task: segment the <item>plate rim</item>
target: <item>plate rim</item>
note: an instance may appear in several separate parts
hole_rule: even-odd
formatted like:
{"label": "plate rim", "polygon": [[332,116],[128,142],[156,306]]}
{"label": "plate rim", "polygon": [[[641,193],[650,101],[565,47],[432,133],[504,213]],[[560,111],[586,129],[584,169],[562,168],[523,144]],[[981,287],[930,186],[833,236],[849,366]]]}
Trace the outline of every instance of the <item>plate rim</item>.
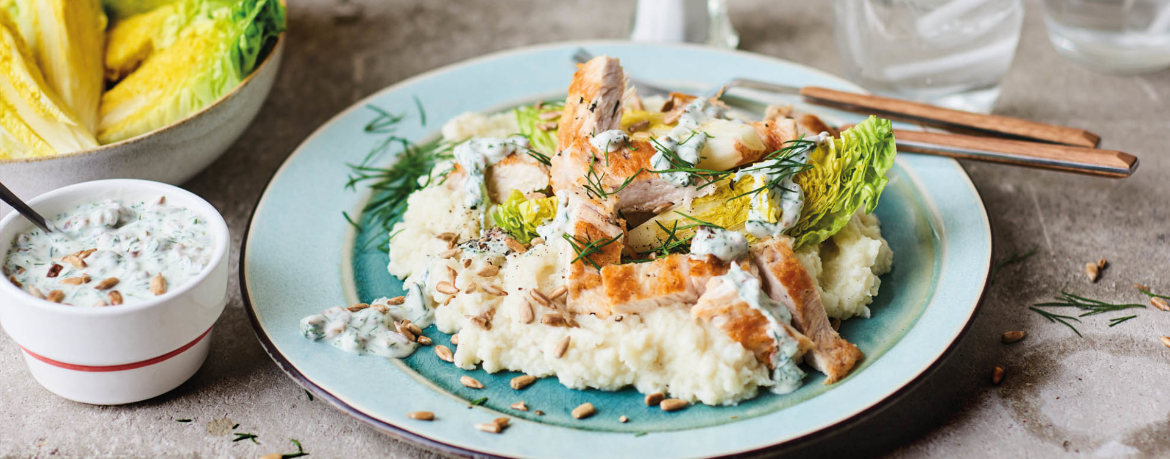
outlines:
{"label": "plate rim", "polygon": [[[286,170],[305,145],[325,131],[327,127],[385,94],[425,79],[470,65],[511,55],[570,46],[638,45],[699,50],[780,63],[832,80],[844,83],[860,91],[865,91],[851,82],[825,71],[773,56],[738,50],[729,50],[690,44],[639,43],[626,40],[570,40],[511,48],[452,63],[429,70],[386,86],[356,101],[321,124],[294,149],[268,179],[250,214],[241,239],[240,254],[237,266],[242,299],[245,311],[254,332],[265,351],[283,372],[304,388],[344,413],[396,439],[444,454],[469,458],[517,459],[522,456],[503,456],[454,445],[419,434],[377,418],[348,404],[332,393],[313,382],[292,364],[278,349],[259,322],[248,287],[246,271],[247,248],[257,213],[268,196],[273,181]],[[932,362],[888,395],[831,424],[814,431],[769,445],[723,455],[706,456],[710,459],[735,459],[757,457],[763,454],[789,450],[831,435],[874,415],[901,399],[933,373],[952,356],[960,341],[969,331],[984,302],[990,279],[990,265],[994,250],[991,223],[982,195],[959,162],[948,157],[976,198],[988,242],[986,269],[978,295],[963,326],[954,334],[949,343]]]}

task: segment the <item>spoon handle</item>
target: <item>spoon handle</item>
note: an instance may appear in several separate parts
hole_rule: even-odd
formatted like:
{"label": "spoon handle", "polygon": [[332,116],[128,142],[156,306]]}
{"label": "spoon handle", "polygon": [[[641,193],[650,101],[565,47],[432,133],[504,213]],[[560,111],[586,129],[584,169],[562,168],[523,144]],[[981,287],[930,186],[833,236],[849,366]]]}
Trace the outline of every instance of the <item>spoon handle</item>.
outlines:
{"label": "spoon handle", "polygon": [[22,200],[0,182],[0,199],[12,207],[23,216],[39,228],[43,230],[47,233],[52,232],[46,220],[32,209]]}

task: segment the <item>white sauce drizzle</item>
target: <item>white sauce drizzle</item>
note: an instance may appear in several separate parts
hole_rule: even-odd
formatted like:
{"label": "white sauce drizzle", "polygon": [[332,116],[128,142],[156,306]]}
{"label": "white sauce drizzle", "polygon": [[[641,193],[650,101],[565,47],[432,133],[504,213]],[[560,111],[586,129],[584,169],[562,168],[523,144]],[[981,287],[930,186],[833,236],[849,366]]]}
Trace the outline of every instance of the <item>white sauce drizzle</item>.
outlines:
{"label": "white sauce drizzle", "polygon": [[[433,309],[429,307],[430,301],[425,292],[424,284],[428,276],[425,270],[417,277],[412,275],[405,283],[407,290],[404,303],[400,305],[390,305],[387,298],[381,298],[373,302],[370,307],[353,312],[343,307],[334,307],[317,314],[305,317],[299,322],[302,335],[311,340],[326,340],[331,345],[346,352],[362,355],[375,355],[390,358],[405,358],[419,346],[395,330],[394,322],[407,319],[424,329],[433,323]],[[377,310],[383,307],[387,309],[386,314]]]}
{"label": "white sauce drizzle", "polygon": [[[793,176],[789,175],[781,180],[778,185],[754,194],[751,200],[751,205],[745,225],[745,231],[760,239],[782,234],[798,222],[805,202],[805,195],[802,187],[793,180]],[[776,166],[783,160],[778,158],[760,162],[756,166],[739,171],[735,175],[735,180],[739,180],[746,175],[752,177],[755,184],[762,186],[778,177],[782,173]],[[826,131],[807,139],[819,145],[832,138]],[[778,206],[780,211],[779,221],[774,222],[768,221],[767,213],[773,205]],[[805,151],[789,159],[803,163],[807,162],[810,151]],[[834,148],[834,143],[828,142],[829,148]]]}
{"label": "white sauce drizzle", "polygon": [[748,243],[745,237],[739,232],[704,226],[699,228],[691,241],[690,253],[695,256],[713,255],[725,262],[732,262],[745,256],[748,251]]}
{"label": "white sauce drizzle", "polygon": [[802,380],[805,375],[793,359],[799,349],[799,344],[786,331],[780,323],[791,324],[791,314],[785,307],[774,302],[761,290],[759,279],[742,270],[737,263],[732,263],[729,272],[719,278],[735,287],[739,298],[751,307],[761,312],[769,322],[769,331],[778,348],[772,359],[771,365],[773,369],[771,378],[775,384],[770,390],[777,394],[785,394],[794,391],[802,385]]}
{"label": "white sauce drizzle", "polygon": [[[4,271],[29,291],[35,288],[44,296],[57,289],[64,294],[63,304],[82,306],[108,306],[110,291],[117,291],[122,297],[123,304],[141,303],[155,297],[151,290],[151,278],[161,273],[169,291],[179,288],[199,275],[210,262],[215,241],[208,228],[206,219],[189,208],[167,204],[164,197],[154,201],[129,204],[114,199],[80,205],[71,211],[57,216],[53,221],[56,231],[47,234],[37,229],[18,235],[6,258]],[[97,249],[82,260],[80,267],[63,260],[66,256],[91,249]],[[93,287],[107,278],[117,278],[118,282],[112,289],[98,290]],[[88,276],[90,281],[74,285],[62,281]],[[54,277],[48,277],[50,269],[60,269]]]}
{"label": "white sauce drizzle", "polygon": [[455,161],[469,174],[464,186],[466,192],[465,205],[470,208],[476,208],[484,204],[487,194],[485,179],[486,169],[519,150],[529,148],[528,139],[522,136],[512,136],[505,139],[491,138],[474,138],[454,147],[453,154]]}
{"label": "white sauce drizzle", "polygon": [[552,241],[559,237],[567,231],[569,222],[569,207],[568,203],[569,193],[559,193],[557,197],[558,206],[556,214],[554,218],[541,226],[537,227],[536,232],[546,241]]}
{"label": "white sauce drizzle", "polygon": [[609,153],[618,150],[628,144],[629,138],[626,132],[621,130],[609,130],[595,135],[590,140],[591,145],[598,150],[605,153]]}
{"label": "white sauce drizzle", "polygon": [[[665,136],[654,141],[657,152],[650,158],[650,165],[655,170],[665,170],[673,168],[663,150],[672,152],[692,167],[702,159],[700,154],[707,142],[707,134],[697,130],[702,124],[714,118],[722,118],[724,114],[724,109],[710,104],[707,100],[697,99],[686,106],[679,118],[677,125]],[[659,176],[676,187],[688,186],[693,184],[693,176],[685,172],[659,172]]]}

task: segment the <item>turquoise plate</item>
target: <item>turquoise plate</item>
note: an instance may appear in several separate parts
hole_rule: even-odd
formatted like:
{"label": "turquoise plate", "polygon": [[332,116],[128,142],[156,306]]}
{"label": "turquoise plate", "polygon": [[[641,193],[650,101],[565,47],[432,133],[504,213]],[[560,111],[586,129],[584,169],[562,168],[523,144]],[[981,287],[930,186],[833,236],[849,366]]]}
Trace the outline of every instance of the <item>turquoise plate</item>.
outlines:
{"label": "turquoise plate", "polygon": [[[895,255],[894,271],[882,278],[881,292],[871,307],[873,318],[848,320],[840,331],[867,355],[863,363],[845,380],[826,387],[823,376],[811,370],[802,389],[782,397],[768,393],[734,407],[693,406],[673,414],[646,407],[636,391],[569,390],[549,377],[520,392],[507,385],[515,373],[464,372],[442,361],[426,348],[401,361],[352,355],[300,336],[298,319],[329,307],[401,294],[401,282],[387,273],[385,254],[363,247],[374,231],[356,231],[341,214],[358,215],[370,193],[345,189],[349,163],[360,162],[378,139],[362,130],[376,115],[367,105],[406,115],[396,134],[417,141],[430,139],[444,122],[466,111],[490,112],[563,94],[573,73],[567,59],[578,46],[620,58],[632,76],[685,88],[705,88],[741,75],[792,85],[815,85],[860,92],[859,87],[807,67],[757,55],[698,47],[596,42],[550,45],[504,52],[447,67],[395,84],[338,115],[311,135],[277,172],[257,205],[241,251],[241,285],[255,331],[271,357],[295,380],[340,409],[389,434],[440,451],[461,456],[567,458],[606,457],[641,458],[702,458],[732,456],[788,446],[879,408],[924,375],[946,355],[966,329],[979,304],[990,264],[991,240],[988,220],[980,197],[962,169],[952,159],[900,154],[876,212]],[[503,415],[513,417],[513,425],[500,435],[477,431],[472,426]],[[836,123],[858,123],[860,116],[802,105]],[[572,419],[569,411],[585,401],[597,407],[597,415],[584,420]],[[462,387],[457,379],[467,373],[487,385],[482,391]],[[434,422],[411,421],[406,414],[420,409],[436,413]],[[507,408],[521,400],[544,416]],[[427,332],[438,343],[451,345],[447,336],[432,329]],[[425,120],[418,115],[416,101],[425,108]]]}

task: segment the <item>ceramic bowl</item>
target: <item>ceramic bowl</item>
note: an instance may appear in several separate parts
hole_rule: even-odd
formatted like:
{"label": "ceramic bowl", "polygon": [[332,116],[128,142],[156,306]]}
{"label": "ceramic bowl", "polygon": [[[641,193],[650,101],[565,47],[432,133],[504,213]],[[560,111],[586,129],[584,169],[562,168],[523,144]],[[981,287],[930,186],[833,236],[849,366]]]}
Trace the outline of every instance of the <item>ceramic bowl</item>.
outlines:
{"label": "ceramic bowl", "polygon": [[[28,159],[0,160],[0,181],[20,197],[36,196],[60,187],[87,181],[120,178],[144,179],[173,184],[183,183],[206,168],[233,144],[257,115],[276,79],[286,41],[283,33],[271,52],[244,81],[222,98],[185,118],[168,126],[128,139],[96,148],[67,154]],[[12,209],[0,203],[0,216],[6,215]]]}
{"label": "ceramic bowl", "polygon": [[[0,281],[0,324],[21,348],[30,371],[36,380],[48,390],[68,399],[91,404],[124,404],[155,397],[173,389],[191,377],[206,359],[211,329],[227,302],[230,240],[227,225],[215,208],[196,195],[171,185],[143,180],[120,179],[87,182],[64,187],[28,201],[31,207],[48,218],[73,209],[82,204],[108,199],[119,199],[130,202],[152,200],[164,195],[169,203],[189,208],[206,219],[215,243],[210,263],[196,278],[146,302],[101,308],[63,305],[36,298],[7,281]],[[31,222],[14,212],[0,220],[0,256],[6,257],[16,236],[33,228]]]}

